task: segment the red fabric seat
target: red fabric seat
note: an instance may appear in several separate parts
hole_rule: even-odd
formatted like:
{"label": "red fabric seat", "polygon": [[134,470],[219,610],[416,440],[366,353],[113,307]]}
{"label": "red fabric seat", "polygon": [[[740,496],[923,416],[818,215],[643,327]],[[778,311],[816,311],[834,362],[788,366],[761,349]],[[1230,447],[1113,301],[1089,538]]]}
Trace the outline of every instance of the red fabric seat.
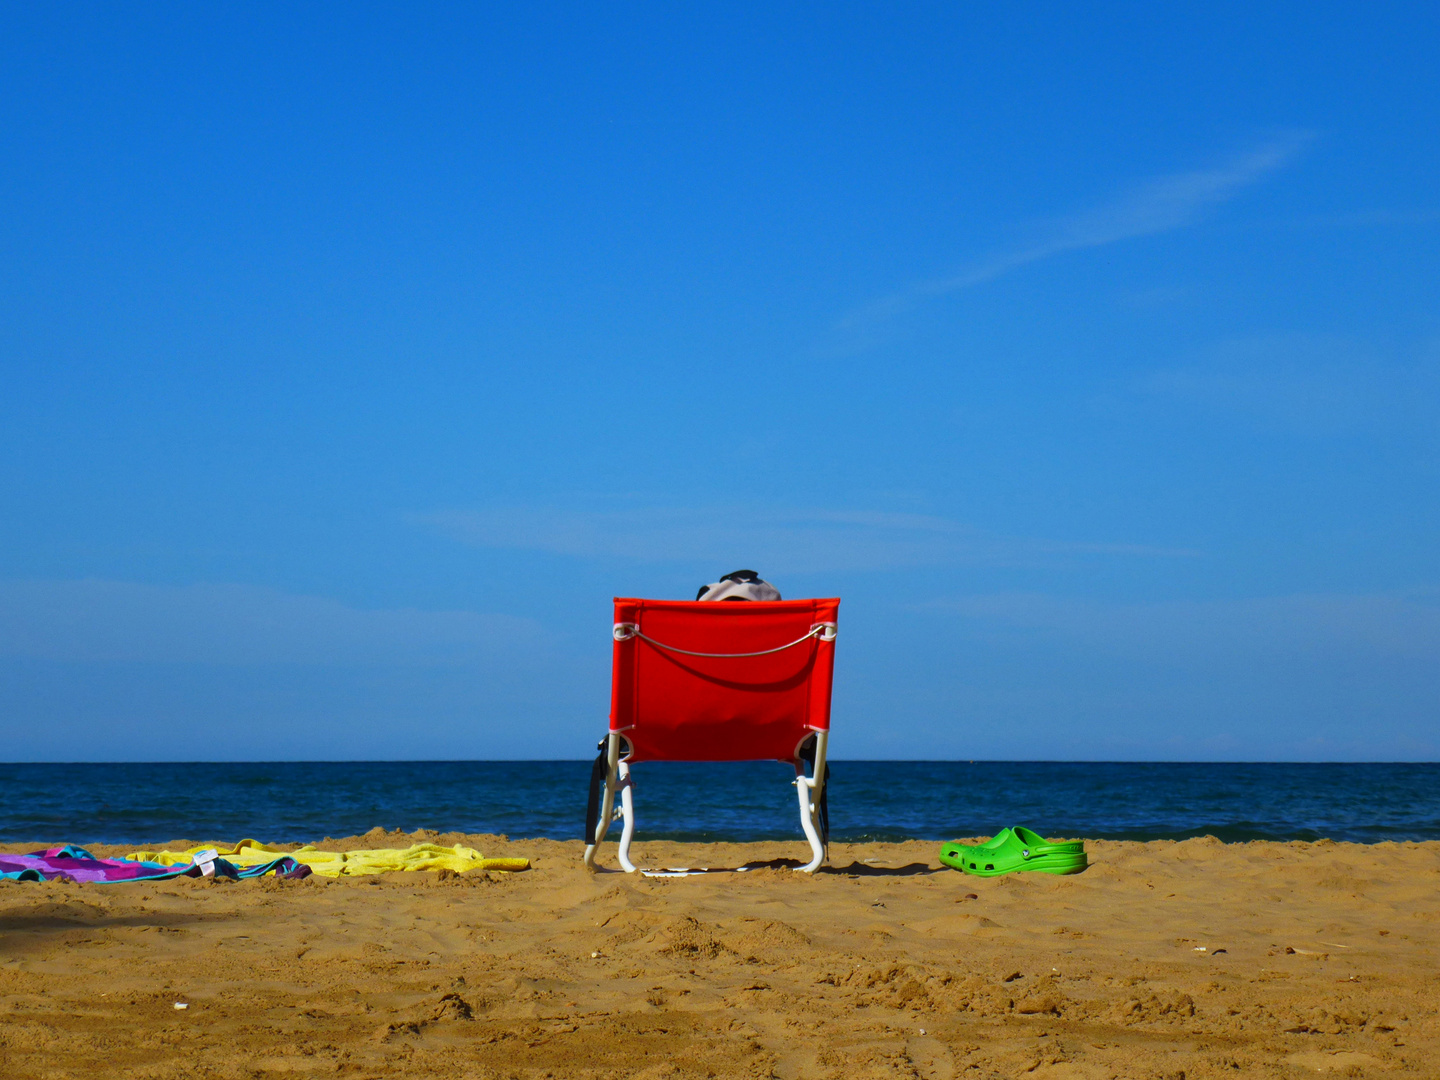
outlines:
{"label": "red fabric seat", "polygon": [[828,731],[838,599],[744,602],[664,601],[616,598],[610,730],[623,736],[632,749],[628,760],[716,761],[765,760],[795,761],[800,744],[817,731]]}

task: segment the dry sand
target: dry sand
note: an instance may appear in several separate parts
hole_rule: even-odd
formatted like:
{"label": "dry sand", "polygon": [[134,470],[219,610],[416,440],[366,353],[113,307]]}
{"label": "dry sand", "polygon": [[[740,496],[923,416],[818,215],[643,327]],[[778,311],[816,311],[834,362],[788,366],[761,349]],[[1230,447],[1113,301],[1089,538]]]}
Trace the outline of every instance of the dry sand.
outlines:
{"label": "dry sand", "polygon": [[[641,865],[773,863],[770,868],[676,880],[583,871],[579,844],[446,834],[492,855],[529,855],[535,869],[521,874],[417,874],[353,880],[0,885],[0,1062],[4,1077],[244,1077],[312,1073],[362,1077],[1037,1077],[1440,1076],[1440,844],[1091,842],[1092,868],[1075,877],[1023,874],[985,881],[938,868],[935,843],[835,845],[828,868],[810,878],[785,868],[804,845],[635,845]],[[409,845],[437,834],[371,834],[341,846]]]}

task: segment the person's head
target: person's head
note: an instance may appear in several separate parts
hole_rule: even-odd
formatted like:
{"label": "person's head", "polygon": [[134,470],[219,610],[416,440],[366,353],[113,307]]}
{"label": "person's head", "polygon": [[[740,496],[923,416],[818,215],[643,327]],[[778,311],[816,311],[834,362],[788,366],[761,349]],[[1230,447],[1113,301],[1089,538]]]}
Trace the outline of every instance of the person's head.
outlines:
{"label": "person's head", "polygon": [[779,601],[782,595],[771,583],[762,580],[754,570],[739,570],[725,575],[718,582],[700,587],[696,599],[702,601]]}

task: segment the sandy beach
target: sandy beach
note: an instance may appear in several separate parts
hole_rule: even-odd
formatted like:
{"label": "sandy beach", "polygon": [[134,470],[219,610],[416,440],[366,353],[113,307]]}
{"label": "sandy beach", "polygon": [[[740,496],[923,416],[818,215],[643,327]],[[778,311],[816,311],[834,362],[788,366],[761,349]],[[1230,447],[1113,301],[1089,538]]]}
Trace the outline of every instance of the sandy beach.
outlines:
{"label": "sandy beach", "polygon": [[321,845],[345,848],[467,842],[490,856],[529,856],[532,871],[223,883],[198,880],[123,885],[11,884],[0,887],[0,1057],[6,1077],[246,1077],[306,1073],[369,1077],[924,1077],[1039,1077],[1440,1076],[1440,843],[1357,845],[1335,843],[1089,842],[1092,868],[1072,878],[1030,874],[979,880],[938,866],[935,843],[834,845],[828,867],[810,878],[789,870],[803,844],[635,845],[640,865],[763,865],[748,872],[670,879],[584,871],[578,844],[450,834],[377,832]]}

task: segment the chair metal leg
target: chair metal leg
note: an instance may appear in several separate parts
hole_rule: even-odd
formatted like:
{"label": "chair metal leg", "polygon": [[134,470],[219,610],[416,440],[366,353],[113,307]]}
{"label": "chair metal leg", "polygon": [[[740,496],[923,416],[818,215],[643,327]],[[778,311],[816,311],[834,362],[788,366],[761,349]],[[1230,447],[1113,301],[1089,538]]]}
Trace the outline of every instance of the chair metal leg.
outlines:
{"label": "chair metal leg", "polygon": [[[637,869],[628,856],[634,830],[633,783],[628,762],[620,761],[621,735],[610,732],[607,745],[607,774],[594,844],[587,846],[584,856],[584,864],[592,870],[596,868],[595,861],[599,844],[603,841],[613,820],[618,816],[623,821],[618,854],[620,865],[628,874]],[[618,792],[620,800],[619,814],[615,813],[615,797]]]}
{"label": "chair metal leg", "polygon": [[619,787],[619,770],[620,736],[612,732],[607,735],[607,773],[594,844],[587,846],[584,857],[585,866],[594,870],[598,845],[604,840],[614,816],[614,796]]}

